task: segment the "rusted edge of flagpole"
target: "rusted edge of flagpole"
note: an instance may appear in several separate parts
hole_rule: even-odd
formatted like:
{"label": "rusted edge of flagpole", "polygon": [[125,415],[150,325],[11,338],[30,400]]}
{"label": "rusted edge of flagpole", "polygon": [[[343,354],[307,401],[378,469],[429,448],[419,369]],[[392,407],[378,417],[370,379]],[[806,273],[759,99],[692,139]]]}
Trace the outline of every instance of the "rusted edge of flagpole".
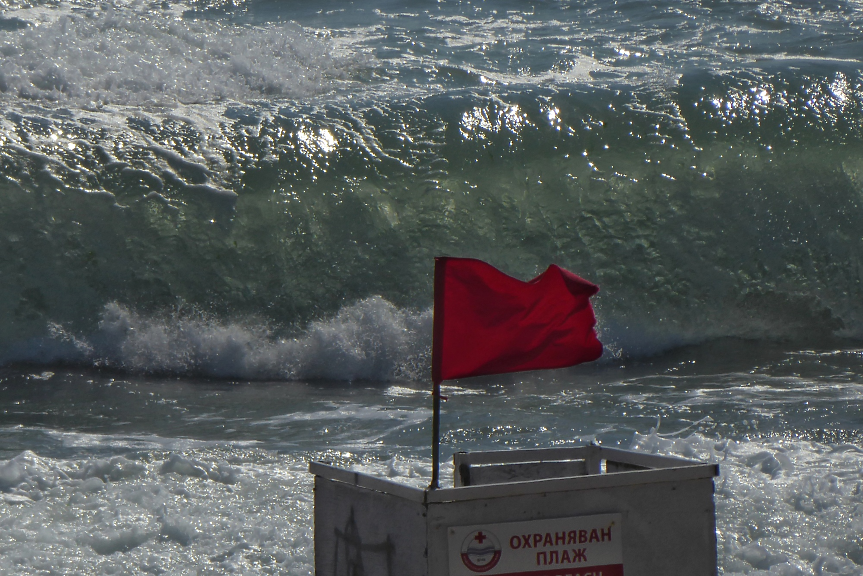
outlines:
{"label": "rusted edge of flagpole", "polygon": [[435,257],[434,282],[433,329],[432,356],[433,406],[432,433],[432,476],[429,489],[434,490],[439,488],[440,455],[440,412],[441,396],[440,392],[441,376],[441,364],[443,348],[444,296],[445,269],[447,259]]}

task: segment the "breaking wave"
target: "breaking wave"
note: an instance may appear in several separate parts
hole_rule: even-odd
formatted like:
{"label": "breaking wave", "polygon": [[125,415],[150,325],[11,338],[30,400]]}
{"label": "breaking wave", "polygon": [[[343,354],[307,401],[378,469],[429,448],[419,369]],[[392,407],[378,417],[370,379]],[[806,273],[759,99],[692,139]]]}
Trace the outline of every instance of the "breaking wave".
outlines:
{"label": "breaking wave", "polygon": [[[784,4],[774,6],[766,29],[764,13],[744,11],[737,16],[769,59],[739,49],[738,32],[708,7],[690,5],[700,24],[671,7],[656,24],[670,33],[647,40],[620,23],[621,13],[604,5],[542,5],[534,15],[461,13],[466,5],[446,2],[442,13],[362,10],[324,14],[302,7],[290,13],[306,25],[283,23],[283,14],[268,2],[95,3],[83,0],[70,3],[21,2],[11,6],[0,22],[0,338],[0,361],[79,361],[121,369],[258,378],[393,378],[425,373],[428,335],[408,320],[431,306],[433,256],[475,256],[525,280],[554,262],[602,286],[594,304],[608,356],[641,356],[720,338],[819,342],[863,336],[863,127],[863,74],[842,32],[860,11],[855,3],[823,8],[833,16],[812,23]],[[377,327],[312,338],[315,329],[365,306],[377,310]],[[594,17],[596,26],[571,26],[558,18],[567,10]],[[703,42],[704,26],[724,29],[716,45]],[[774,23],[779,27],[789,53],[776,54]],[[801,41],[813,34],[824,40],[822,52]],[[654,11],[636,2],[630,14]]]}
{"label": "breaking wave", "polygon": [[5,358],[6,362],[74,363],[139,372],[203,375],[212,377],[263,380],[323,379],[328,380],[417,380],[425,378],[430,370],[431,311],[417,312],[401,310],[379,297],[371,297],[344,308],[332,318],[310,323],[300,335],[290,338],[277,336],[265,325],[248,322],[224,322],[203,313],[177,311],[169,315],[152,317],[139,314],[115,302],[105,306],[96,333],[89,335],[77,335],[57,324],[50,325],[50,336],[35,342]]}

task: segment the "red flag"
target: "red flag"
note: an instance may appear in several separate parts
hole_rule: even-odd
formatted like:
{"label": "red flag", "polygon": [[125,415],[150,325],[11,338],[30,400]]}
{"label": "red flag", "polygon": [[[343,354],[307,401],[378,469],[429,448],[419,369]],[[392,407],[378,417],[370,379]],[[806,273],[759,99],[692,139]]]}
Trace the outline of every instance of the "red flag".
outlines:
{"label": "red flag", "polygon": [[597,286],[555,265],[551,265],[544,273],[526,283],[516,279],[479,260],[441,257],[435,259],[432,377],[435,382],[463,377],[569,366],[597,359],[602,355],[602,345],[597,339],[594,328],[596,322],[589,298],[599,291]]}

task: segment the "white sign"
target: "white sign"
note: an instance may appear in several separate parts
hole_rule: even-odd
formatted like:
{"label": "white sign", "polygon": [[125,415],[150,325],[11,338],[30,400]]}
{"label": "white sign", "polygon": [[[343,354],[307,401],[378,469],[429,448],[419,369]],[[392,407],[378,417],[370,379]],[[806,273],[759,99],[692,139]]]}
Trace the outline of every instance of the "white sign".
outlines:
{"label": "white sign", "polygon": [[479,574],[490,576],[623,576],[623,563],[620,514],[597,515],[519,522],[453,527],[448,528],[449,576],[475,576]]}

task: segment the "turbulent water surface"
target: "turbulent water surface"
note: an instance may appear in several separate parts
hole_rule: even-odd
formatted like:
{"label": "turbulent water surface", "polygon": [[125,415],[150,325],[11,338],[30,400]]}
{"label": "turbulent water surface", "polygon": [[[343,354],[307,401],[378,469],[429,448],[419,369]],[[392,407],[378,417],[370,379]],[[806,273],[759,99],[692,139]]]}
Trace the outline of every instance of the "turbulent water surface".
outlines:
{"label": "turbulent water surface", "polygon": [[0,509],[0,571],[7,573],[234,573],[310,574],[312,569],[310,458],[323,458],[418,485],[428,483],[429,371],[433,255],[479,257],[524,280],[555,262],[602,286],[594,301],[605,354],[597,364],[572,370],[453,383],[444,417],[444,450],[602,443],[718,461],[723,473],[716,482],[721,574],[863,574],[863,413],[863,283],[863,5],[858,1],[636,1],[323,0],[312,4],[261,0],[97,1],[0,0]]}

